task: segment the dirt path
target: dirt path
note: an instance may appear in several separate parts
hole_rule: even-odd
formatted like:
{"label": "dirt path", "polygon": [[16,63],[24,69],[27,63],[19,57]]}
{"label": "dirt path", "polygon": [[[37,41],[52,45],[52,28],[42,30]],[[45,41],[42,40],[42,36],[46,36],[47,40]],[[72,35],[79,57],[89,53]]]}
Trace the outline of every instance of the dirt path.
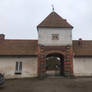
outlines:
{"label": "dirt path", "polygon": [[5,87],[0,87],[0,92],[92,92],[92,78],[82,78],[74,79],[58,78],[49,78],[44,80],[32,79],[19,79],[11,80],[7,80],[4,86]]}

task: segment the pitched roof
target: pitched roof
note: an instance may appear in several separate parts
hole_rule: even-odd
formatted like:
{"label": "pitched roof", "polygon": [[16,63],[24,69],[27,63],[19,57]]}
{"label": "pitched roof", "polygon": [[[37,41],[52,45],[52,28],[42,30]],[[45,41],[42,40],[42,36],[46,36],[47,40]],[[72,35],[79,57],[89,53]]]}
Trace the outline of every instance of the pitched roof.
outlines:
{"label": "pitched roof", "polygon": [[92,56],[92,40],[74,40],[73,43],[73,47],[74,55],[77,56]]}
{"label": "pitched roof", "polygon": [[[30,55],[37,55],[38,53],[38,40],[0,40],[0,55],[27,55],[25,56]],[[73,40],[73,50],[74,56],[92,56],[92,40]]]}
{"label": "pitched roof", "polygon": [[1,41],[0,42],[0,55],[37,55],[37,53],[38,41],[36,40],[3,40]]}
{"label": "pitched roof", "polygon": [[57,28],[73,28],[73,26],[71,25],[64,19],[55,12],[53,12],[47,16],[37,27],[49,27],[54,28],[52,27]]}

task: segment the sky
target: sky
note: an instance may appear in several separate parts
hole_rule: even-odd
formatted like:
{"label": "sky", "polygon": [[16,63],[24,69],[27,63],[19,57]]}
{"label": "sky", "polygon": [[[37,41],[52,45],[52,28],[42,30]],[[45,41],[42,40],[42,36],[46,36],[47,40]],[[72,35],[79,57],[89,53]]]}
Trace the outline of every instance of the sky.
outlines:
{"label": "sky", "polygon": [[7,40],[8,39],[38,39],[37,26],[40,22],[52,12],[52,3],[54,6],[55,12],[56,12],[62,17],[68,21],[74,27],[73,32],[73,40],[79,40],[77,39],[82,38],[84,40],[92,40],[92,0],[0,0],[0,34],[5,34]]}

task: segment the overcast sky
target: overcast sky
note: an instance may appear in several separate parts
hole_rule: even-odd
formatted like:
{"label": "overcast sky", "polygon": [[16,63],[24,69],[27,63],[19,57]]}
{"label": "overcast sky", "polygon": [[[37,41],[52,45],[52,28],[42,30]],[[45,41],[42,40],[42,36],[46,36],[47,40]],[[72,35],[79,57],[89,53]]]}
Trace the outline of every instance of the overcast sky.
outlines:
{"label": "overcast sky", "polygon": [[48,14],[52,12],[52,8],[51,5],[53,4],[55,8],[55,11],[61,16],[65,19],[67,19],[67,20],[70,24],[74,26],[73,33],[73,39],[76,39],[81,38],[85,40],[92,40],[92,0],[0,0],[0,34],[4,33],[5,34],[7,39],[36,39],[38,38],[37,34],[37,30],[36,27]]}

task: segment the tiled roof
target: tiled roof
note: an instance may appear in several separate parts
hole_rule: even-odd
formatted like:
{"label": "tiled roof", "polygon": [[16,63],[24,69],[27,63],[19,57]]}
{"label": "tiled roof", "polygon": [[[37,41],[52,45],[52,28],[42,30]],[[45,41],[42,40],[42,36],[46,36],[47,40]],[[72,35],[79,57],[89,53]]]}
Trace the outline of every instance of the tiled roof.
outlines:
{"label": "tiled roof", "polygon": [[1,40],[0,43],[0,55],[37,55],[38,41],[36,40]]}
{"label": "tiled roof", "polygon": [[47,16],[37,27],[39,28],[40,27],[49,27],[54,28],[52,27],[57,28],[73,28],[73,26],[71,25],[64,19],[55,12],[53,12]]}
{"label": "tiled roof", "polygon": [[[0,55],[37,55],[38,53],[38,40],[1,40],[0,43]],[[73,50],[74,56],[92,56],[92,40],[73,40]]]}
{"label": "tiled roof", "polygon": [[92,40],[74,40],[73,43],[73,51],[75,56],[92,56]]}

